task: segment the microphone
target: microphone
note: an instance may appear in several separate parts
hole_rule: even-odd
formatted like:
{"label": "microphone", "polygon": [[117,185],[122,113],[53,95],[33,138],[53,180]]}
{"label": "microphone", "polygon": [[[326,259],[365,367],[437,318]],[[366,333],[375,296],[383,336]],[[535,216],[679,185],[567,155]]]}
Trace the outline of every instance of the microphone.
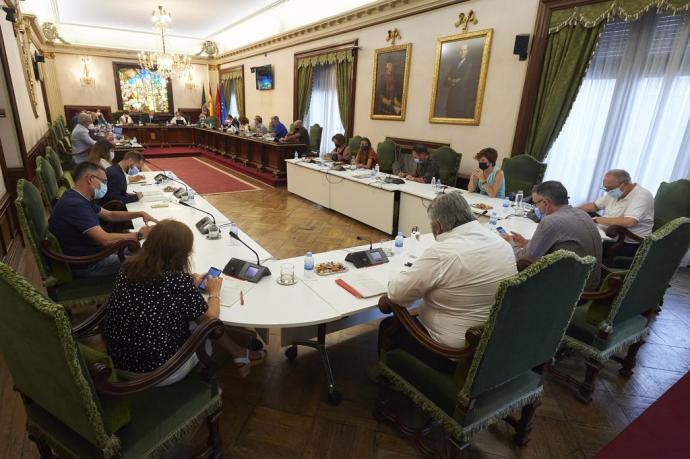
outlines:
{"label": "microphone", "polygon": [[[231,238],[233,238],[237,240],[254,253],[257,259],[257,265],[261,267],[261,264],[259,256],[257,252],[247,244],[239,238],[239,236],[231,231],[230,234],[229,232]],[[265,268],[267,272],[265,275],[270,275],[270,271],[267,267],[263,267]]]}
{"label": "microphone", "polygon": [[372,241],[368,239],[364,238],[361,236],[356,236],[357,241],[358,240],[362,240],[370,243],[370,246],[369,250],[372,250]]}
{"label": "microphone", "polygon": [[194,209],[198,211],[207,214],[212,218],[205,217],[195,224],[200,233],[206,235],[207,239],[220,239],[220,231],[216,223],[215,217],[211,213],[191,205],[183,201],[179,201],[179,204]]}
{"label": "microphone", "polygon": [[173,193],[173,195],[182,201],[187,201],[189,196],[188,187],[185,183],[179,180],[172,178],[168,176],[167,179],[175,182],[180,184],[184,186],[184,191],[180,188],[176,189]]}

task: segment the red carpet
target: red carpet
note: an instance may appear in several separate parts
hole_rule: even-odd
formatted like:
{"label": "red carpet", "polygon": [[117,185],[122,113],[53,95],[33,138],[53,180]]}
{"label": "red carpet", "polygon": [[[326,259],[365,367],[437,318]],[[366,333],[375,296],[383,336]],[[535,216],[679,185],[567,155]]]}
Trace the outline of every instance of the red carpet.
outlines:
{"label": "red carpet", "polygon": [[285,176],[279,177],[272,174],[271,172],[258,170],[257,168],[250,166],[246,166],[240,162],[232,160],[231,158],[214,152],[203,150],[202,155],[207,158],[224,165],[229,168],[237,170],[242,173],[265,183],[274,187],[283,186],[287,186],[287,180]]}
{"label": "red carpet", "polygon": [[173,158],[160,158],[148,159],[152,164],[161,169],[172,171],[198,193],[204,194],[242,191],[258,189],[257,187],[248,183],[233,175],[205,162],[195,158],[183,157],[177,157]]}
{"label": "red carpet", "polygon": [[660,458],[669,459],[690,457],[690,373],[687,373],[613,440],[594,457],[598,459],[641,458]]}
{"label": "red carpet", "polygon": [[168,157],[193,156],[199,156],[203,151],[202,149],[195,147],[182,146],[182,147],[149,148],[144,149],[143,153],[148,159],[155,156]]}

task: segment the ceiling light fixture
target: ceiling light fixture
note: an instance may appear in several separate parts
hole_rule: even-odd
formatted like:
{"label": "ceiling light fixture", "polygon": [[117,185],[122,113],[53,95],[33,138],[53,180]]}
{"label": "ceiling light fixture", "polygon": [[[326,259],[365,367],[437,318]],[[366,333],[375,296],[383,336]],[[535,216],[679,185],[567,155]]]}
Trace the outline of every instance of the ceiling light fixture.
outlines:
{"label": "ceiling light fixture", "polygon": [[166,79],[179,78],[191,69],[191,57],[173,53],[166,52],[166,38],[165,33],[168,26],[172,19],[170,14],[161,6],[158,6],[158,11],[154,10],[152,14],[152,21],[155,27],[160,31],[162,44],[162,54],[155,52],[138,52],[139,63],[142,68],[152,73],[158,74],[161,78]]}

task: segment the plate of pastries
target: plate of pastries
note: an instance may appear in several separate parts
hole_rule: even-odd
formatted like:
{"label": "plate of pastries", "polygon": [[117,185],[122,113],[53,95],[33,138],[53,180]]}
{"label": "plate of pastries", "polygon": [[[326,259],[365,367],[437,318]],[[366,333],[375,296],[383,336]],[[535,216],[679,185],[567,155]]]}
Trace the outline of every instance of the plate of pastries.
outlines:
{"label": "plate of pastries", "polygon": [[470,207],[484,211],[493,209],[493,206],[482,203],[473,203],[475,204],[471,204]]}
{"label": "plate of pastries", "polygon": [[314,270],[317,275],[324,276],[346,272],[348,269],[343,263],[334,261],[328,261],[330,262],[319,263],[315,265]]}

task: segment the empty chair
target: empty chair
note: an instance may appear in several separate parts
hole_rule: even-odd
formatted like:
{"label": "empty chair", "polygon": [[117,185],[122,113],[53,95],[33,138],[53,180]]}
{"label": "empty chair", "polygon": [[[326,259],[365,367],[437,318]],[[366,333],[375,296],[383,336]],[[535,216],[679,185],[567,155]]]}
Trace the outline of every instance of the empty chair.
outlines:
{"label": "empty chair", "polygon": [[440,148],[430,150],[431,158],[435,161],[439,168],[440,174],[440,179],[442,184],[448,186],[455,186],[460,163],[461,162],[462,154],[457,152],[449,147],[440,147]]}
{"label": "empty chair", "polygon": [[386,140],[377,144],[377,154],[378,162],[381,171],[390,174],[392,173],[393,164],[397,159],[398,146],[392,140]]}
{"label": "empty chair", "polygon": [[505,194],[516,193],[521,189],[527,195],[531,192],[532,188],[537,184],[542,182],[548,164],[539,162],[531,156],[525,154],[521,154],[511,158],[504,158],[501,167],[503,171],[505,179]]}
{"label": "empty chair", "polygon": [[309,132],[309,136],[310,142],[309,149],[312,154],[319,155],[320,153],[320,146],[322,135],[323,128],[319,124],[315,124],[310,127]]}

